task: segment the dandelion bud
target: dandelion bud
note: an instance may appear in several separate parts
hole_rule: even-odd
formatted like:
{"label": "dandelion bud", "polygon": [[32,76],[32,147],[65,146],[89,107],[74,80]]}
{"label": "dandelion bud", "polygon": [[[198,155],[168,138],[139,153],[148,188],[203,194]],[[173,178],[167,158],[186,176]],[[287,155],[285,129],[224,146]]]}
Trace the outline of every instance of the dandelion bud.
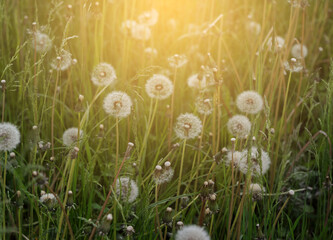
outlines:
{"label": "dandelion bud", "polygon": [[178,230],[182,229],[184,227],[184,223],[182,221],[178,221],[176,225],[178,226],[176,226]]}
{"label": "dandelion bud", "polygon": [[132,148],[133,146],[134,148],[134,143],[130,142],[129,141],[128,146]]}
{"label": "dandelion bud", "polygon": [[2,84],[1,88],[2,86],[2,91],[5,91],[6,87],[6,80],[1,80],[1,86]]}
{"label": "dandelion bud", "polygon": [[172,149],[175,149],[179,147],[181,145],[178,143],[176,143],[172,145]]}
{"label": "dandelion bud", "polygon": [[84,96],[80,94],[79,96],[79,100],[81,103],[84,99]]}
{"label": "dandelion bud", "polygon": [[295,194],[294,190],[289,190],[288,193],[291,197],[292,196]]}
{"label": "dandelion bud", "polygon": [[182,208],[186,208],[188,205],[189,201],[189,197],[185,196],[186,197],[182,197],[181,200],[181,206]]}
{"label": "dandelion bud", "polygon": [[172,223],[173,211],[174,210],[170,207],[168,207],[167,206],[166,211],[162,219],[163,221],[164,222],[168,224]]}
{"label": "dandelion bud", "polygon": [[126,230],[126,234],[129,236],[133,235],[135,232],[135,231],[133,227],[134,226],[127,226]]}
{"label": "dandelion bud", "polygon": [[205,215],[209,215],[213,213],[212,212],[209,208],[206,208],[205,211]]}
{"label": "dandelion bud", "polygon": [[209,180],[208,183],[210,186],[214,186],[214,184],[215,184],[213,180]]}
{"label": "dandelion bud", "polygon": [[66,204],[67,208],[72,208],[74,206],[73,193],[70,189],[68,192],[68,199]]}
{"label": "dandelion bud", "polygon": [[[112,219],[112,215],[110,214],[104,217],[100,225],[98,226],[97,231],[98,235],[101,236],[107,235],[109,233]],[[110,217],[109,215],[111,215],[111,219],[110,221]]]}
{"label": "dandelion bud", "polygon": [[106,220],[111,222],[113,219],[113,218],[112,214],[108,214]]}
{"label": "dandelion bud", "polygon": [[164,164],[164,165],[167,171],[170,167],[171,165],[172,164],[168,161],[166,161]]}
{"label": "dandelion bud", "polygon": [[15,158],[16,156],[17,155],[13,152],[11,152],[10,155],[11,158]]}

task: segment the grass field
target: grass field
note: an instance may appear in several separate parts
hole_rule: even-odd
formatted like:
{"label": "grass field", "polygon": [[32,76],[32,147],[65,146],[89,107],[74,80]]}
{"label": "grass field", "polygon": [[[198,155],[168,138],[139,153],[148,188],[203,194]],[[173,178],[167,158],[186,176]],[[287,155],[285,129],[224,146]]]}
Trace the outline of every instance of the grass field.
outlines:
{"label": "grass field", "polygon": [[115,239],[160,239],[193,240],[224,239],[333,239],[332,147],[333,125],[333,1],[327,0],[98,0],[0,0],[0,73],[1,77],[0,170],[1,195],[0,239]]}

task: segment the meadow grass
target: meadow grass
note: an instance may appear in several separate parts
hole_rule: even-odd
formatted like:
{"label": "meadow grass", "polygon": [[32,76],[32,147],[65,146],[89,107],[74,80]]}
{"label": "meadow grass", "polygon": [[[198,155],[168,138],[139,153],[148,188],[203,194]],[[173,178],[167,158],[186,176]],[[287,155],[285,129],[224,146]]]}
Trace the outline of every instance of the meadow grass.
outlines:
{"label": "meadow grass", "polygon": [[[1,120],[16,125],[20,133],[20,142],[14,150],[1,150],[1,196],[0,239],[174,239],[181,226],[192,224],[202,226],[212,239],[332,239],[332,166],[333,106],[332,15],[333,3],[329,0],[309,0],[309,5],[297,7],[284,0],[182,0],[105,0],[97,1],[49,0],[0,0],[1,41],[0,51],[1,97]],[[149,27],[152,35],[145,40],[139,40],[124,32],[121,26],[127,20],[137,20],[141,13],[155,8],[159,14],[157,23]],[[123,91],[131,98],[130,114],[124,118],[111,116],[103,108],[105,96],[114,91]],[[146,81],[154,74],[165,74],[173,84],[173,92],[164,99],[149,98],[145,88]],[[177,116],[187,112],[199,117],[203,126],[193,139],[181,138],[174,130],[177,126]],[[236,102],[237,96],[247,90],[257,91],[263,99],[263,109],[257,114],[241,113]],[[117,77],[116,83],[97,87],[91,80],[94,67],[103,61],[113,66]],[[227,124],[230,118],[238,114],[244,114],[251,121],[251,130],[246,138],[235,136],[228,131]],[[251,175],[251,171],[241,172],[236,157],[242,150],[246,151],[247,168],[257,163],[262,170],[266,152],[271,161],[268,173]],[[127,177],[138,185],[138,196],[130,202],[119,189],[123,187],[121,177]],[[199,90],[188,86],[187,78],[197,73],[213,81],[210,87]],[[48,35],[52,41],[52,47],[44,53],[37,52],[37,39],[39,31]],[[64,146],[63,133],[72,126],[82,131],[71,146]],[[203,99],[210,98],[212,113],[203,116],[195,103],[197,97]],[[65,50],[72,54],[69,67],[62,71],[58,68],[66,59],[60,59],[52,69],[52,62]],[[296,43],[307,46],[307,56],[296,60],[291,54],[292,48]],[[163,183],[157,182],[161,176],[167,160],[175,173]],[[170,65],[170,57],[186,55],[187,63],[178,68]],[[280,49],[275,49],[276,41],[269,47],[269,39],[280,35],[285,41]],[[295,60],[301,67],[301,71],[288,71],[287,60],[292,69]],[[250,191],[253,182],[262,186],[259,192]],[[0,128],[0,148],[7,137]],[[46,193],[53,194],[54,199],[43,201]],[[155,48],[158,54],[145,52],[148,47]],[[258,155],[253,157],[253,147],[259,148]],[[296,4],[308,2],[295,0]],[[106,218],[112,213],[112,220]]]}

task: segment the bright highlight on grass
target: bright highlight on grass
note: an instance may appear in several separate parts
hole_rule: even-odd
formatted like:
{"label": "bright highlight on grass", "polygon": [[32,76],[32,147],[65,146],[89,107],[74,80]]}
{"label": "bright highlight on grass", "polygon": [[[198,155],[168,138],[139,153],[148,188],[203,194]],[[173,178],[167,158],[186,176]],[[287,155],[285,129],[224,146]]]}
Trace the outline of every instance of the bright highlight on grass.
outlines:
{"label": "bright highlight on grass", "polygon": [[115,239],[207,240],[214,239],[333,239],[332,150],[331,141],[333,134],[333,103],[332,16],[333,2],[329,0],[153,0],[88,0],[16,1],[4,0],[0,2],[1,18],[0,64],[1,82],[0,169],[1,201],[0,214],[0,239]]}

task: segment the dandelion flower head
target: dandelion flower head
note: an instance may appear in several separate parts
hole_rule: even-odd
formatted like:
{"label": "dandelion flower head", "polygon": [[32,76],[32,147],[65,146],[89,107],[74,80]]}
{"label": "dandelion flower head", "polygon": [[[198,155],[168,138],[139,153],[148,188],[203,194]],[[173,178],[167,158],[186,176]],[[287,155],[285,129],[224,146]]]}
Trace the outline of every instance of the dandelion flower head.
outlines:
{"label": "dandelion flower head", "polygon": [[294,58],[299,59],[305,58],[308,54],[308,50],[306,46],[298,43],[294,45],[293,46],[291,50],[291,53]]}
{"label": "dandelion flower head", "polygon": [[242,139],[246,138],[249,134],[251,129],[251,123],[247,117],[242,115],[236,115],[232,117],[228,120],[227,127],[231,135],[235,136]]}
{"label": "dandelion flower head", "polygon": [[130,203],[134,202],[137,197],[138,197],[139,191],[137,184],[134,181],[127,177],[120,177],[122,178],[118,178],[116,182],[116,193],[119,198],[120,196],[122,200]]}
{"label": "dandelion flower head", "polygon": [[196,116],[193,114],[189,113],[185,113],[178,116],[175,127],[175,132],[178,138],[183,139],[192,139],[196,137],[200,134],[202,127],[202,123],[200,119]]}
{"label": "dandelion flower head", "polygon": [[105,97],[103,105],[105,112],[115,117],[121,118],[125,118],[126,117],[131,113],[132,101],[130,97],[124,92],[118,91],[113,91]]}
{"label": "dandelion flower head", "polygon": [[56,70],[64,71],[68,69],[71,66],[72,62],[72,54],[69,52],[63,49],[61,49],[60,54],[59,56],[52,60],[51,65],[52,68]]}
{"label": "dandelion flower head", "polygon": [[10,123],[0,123],[0,151],[11,151],[16,148],[16,147],[20,142],[20,133],[17,127],[14,125]]}
{"label": "dandelion flower head", "polygon": [[157,10],[155,9],[150,10],[152,11],[147,11],[138,16],[138,21],[141,25],[142,24],[149,26],[152,26],[156,24],[158,20],[159,14]]}
{"label": "dandelion flower head", "polygon": [[161,74],[154,74],[152,77],[147,80],[145,87],[147,93],[149,97],[158,99],[162,100],[167,98],[172,94],[173,90],[173,84],[169,78]]}
{"label": "dandelion flower head", "polygon": [[210,115],[213,111],[213,99],[211,98],[205,98],[198,96],[200,97],[197,97],[195,102],[197,109],[200,114],[206,115]]}
{"label": "dandelion flower head", "polygon": [[80,130],[80,135],[78,128],[74,128],[74,127],[66,130],[63,134],[63,144],[66,146],[71,146],[77,142],[78,140],[79,134],[80,136],[80,140],[81,140],[83,136],[83,132],[84,131]]}
{"label": "dandelion flower head", "polygon": [[263,109],[263,100],[261,96],[261,95],[254,91],[245,91],[238,95],[236,102],[236,104],[239,110],[245,113],[254,114],[258,113],[259,112]]}
{"label": "dandelion flower head", "polygon": [[92,82],[97,86],[104,86],[113,84],[116,80],[116,74],[114,69],[113,66],[107,63],[99,63],[93,70],[91,78]]}
{"label": "dandelion flower head", "polygon": [[180,230],[176,233],[175,239],[178,240],[210,240],[210,238],[208,234],[203,228],[196,225],[188,225],[186,226],[185,226]]}

